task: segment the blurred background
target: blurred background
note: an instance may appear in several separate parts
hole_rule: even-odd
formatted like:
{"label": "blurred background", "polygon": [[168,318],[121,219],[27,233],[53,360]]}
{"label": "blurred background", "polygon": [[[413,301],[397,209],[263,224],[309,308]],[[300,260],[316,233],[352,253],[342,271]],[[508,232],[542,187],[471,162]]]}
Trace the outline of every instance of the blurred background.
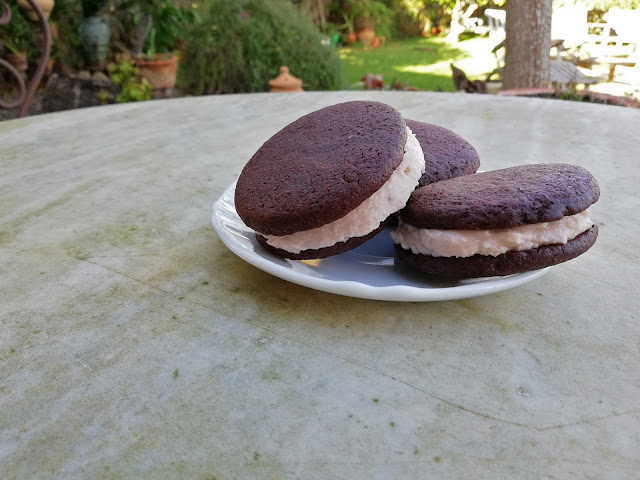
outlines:
{"label": "blurred background", "polygon": [[[375,89],[455,91],[484,94],[534,95],[567,100],[594,101],[634,107],[640,94],[639,36],[640,32],[639,0],[169,0],[36,0],[49,19],[43,26],[26,0],[5,0],[0,6],[11,20],[0,26],[0,57],[14,69],[0,67],[0,98],[7,104],[19,87],[13,69],[28,83],[43,56],[45,29],[49,28],[53,39],[51,53],[29,109],[30,114],[104,104],[180,96],[298,90]],[[14,118],[16,109],[0,111],[0,119]]]}

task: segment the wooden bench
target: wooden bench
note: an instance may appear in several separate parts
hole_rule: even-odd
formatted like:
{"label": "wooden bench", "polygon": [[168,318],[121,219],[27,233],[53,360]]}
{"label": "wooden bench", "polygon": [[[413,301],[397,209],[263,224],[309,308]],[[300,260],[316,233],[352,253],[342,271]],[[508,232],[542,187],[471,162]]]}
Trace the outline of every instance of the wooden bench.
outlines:
{"label": "wooden bench", "polygon": [[585,43],[580,47],[585,51],[590,54],[591,58],[587,61],[593,64],[598,64],[607,65],[609,69],[608,78],[608,83],[614,80],[616,66],[627,66],[632,67],[636,65],[639,52],[637,44],[638,42],[638,34],[631,35],[613,20],[611,23],[587,23],[588,33]]}
{"label": "wooden bench", "polygon": [[597,79],[586,75],[580,71],[574,63],[570,61],[556,59],[552,59],[550,62],[550,81],[555,84],[567,85],[570,84],[583,84],[587,86],[591,84],[597,83]]}
{"label": "wooden bench", "polygon": [[604,64],[609,66],[609,70],[607,82],[612,82],[614,79],[616,65],[632,67],[636,66],[636,62],[633,58],[625,57],[597,57],[593,59],[593,63],[600,64]]}
{"label": "wooden bench", "polygon": [[565,40],[566,51],[561,52],[565,59],[569,59],[581,67],[591,68],[595,65],[609,66],[608,82],[613,81],[616,67],[620,65],[627,66],[636,66],[640,52],[638,45],[640,41],[640,10],[612,8],[604,15],[605,22],[591,23],[587,22],[588,9],[585,5],[563,6],[553,12],[552,35]]}

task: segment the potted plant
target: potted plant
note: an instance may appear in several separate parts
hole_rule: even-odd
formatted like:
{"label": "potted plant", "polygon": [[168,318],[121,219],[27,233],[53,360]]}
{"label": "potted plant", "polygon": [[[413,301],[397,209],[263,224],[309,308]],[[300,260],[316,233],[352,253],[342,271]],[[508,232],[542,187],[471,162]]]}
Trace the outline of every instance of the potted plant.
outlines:
{"label": "potted plant", "polygon": [[339,27],[333,24],[329,23],[326,25],[323,37],[323,43],[332,47],[336,48],[340,42],[341,36]]}
{"label": "potted plant", "polygon": [[[115,97],[115,101],[119,103],[148,100],[151,98],[152,88],[150,82],[139,74],[139,71],[134,62],[128,54],[118,54],[114,62],[107,65],[107,70],[114,85],[119,91],[118,95]],[[100,100],[105,103],[112,99],[113,95],[108,90],[102,90],[99,94]]]}
{"label": "potted plant", "polygon": [[85,53],[86,60],[89,65],[98,65],[106,62],[110,36],[110,27],[102,18],[98,16],[99,11],[105,6],[107,0],[82,0],[83,19],[81,21],[79,27],[80,35],[82,39]]}
{"label": "potted plant", "polygon": [[[352,6],[354,0],[348,0],[344,2],[340,0],[336,0],[329,6],[330,10],[335,10],[343,17],[344,23],[336,27],[340,30],[346,31],[345,36],[346,44],[351,45],[357,41],[357,35],[355,31],[355,24],[354,20],[355,16],[355,12]],[[347,9],[343,8],[343,4],[351,4],[351,7]]]}
{"label": "potted plant", "polygon": [[355,14],[355,22],[357,29],[358,40],[362,43],[365,48],[370,46],[376,36],[376,26],[387,22],[394,13],[383,3],[376,0],[349,0],[352,4],[352,10]]}
{"label": "potted plant", "polygon": [[56,71],[60,73],[69,74],[82,69],[85,63],[85,54],[84,43],[80,34],[80,29],[79,25],[82,20],[82,5],[75,0],[56,0],[55,7],[51,15],[51,19],[49,23],[52,37],[52,45],[51,58],[55,60],[56,67]]}
{"label": "potted plant", "polygon": [[195,20],[196,16],[193,9],[181,8],[169,0],[146,0],[142,2],[129,0],[124,4],[131,11],[132,23],[136,29],[135,41],[132,49],[135,57],[135,62],[140,74],[149,80],[154,89],[163,89],[168,92],[175,86],[178,64],[178,52],[184,28]]}
{"label": "potted plant", "polygon": [[32,52],[32,27],[29,22],[20,10],[15,4],[10,4],[9,7],[11,11],[11,21],[0,29],[0,43],[5,51],[7,61],[14,66],[17,71],[26,71],[28,67],[28,57]]}

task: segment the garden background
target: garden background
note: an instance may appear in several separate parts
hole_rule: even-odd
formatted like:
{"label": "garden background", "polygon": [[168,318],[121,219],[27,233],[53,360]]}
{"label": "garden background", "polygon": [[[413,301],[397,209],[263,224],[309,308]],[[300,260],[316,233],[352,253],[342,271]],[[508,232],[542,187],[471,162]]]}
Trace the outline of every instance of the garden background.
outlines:
{"label": "garden background", "polygon": [[[453,82],[451,65],[461,68],[471,81],[501,80],[500,55],[494,50],[504,38],[497,37],[486,21],[486,10],[503,9],[516,0],[143,0],[37,0],[50,11],[49,24],[53,37],[51,57],[31,113],[161,97],[267,91],[283,65],[287,65],[294,76],[302,80],[304,90],[359,89],[363,88],[454,91],[460,85]],[[0,28],[0,57],[5,58],[27,79],[32,78],[43,49],[42,30],[29,17],[25,0],[9,0],[12,20]],[[569,4],[581,4],[588,8],[589,21],[600,21],[610,8],[638,8],[640,0],[554,0],[553,9]],[[6,100],[16,93],[15,81],[4,69],[0,69],[0,98]],[[543,2],[528,2],[534,11]]]}

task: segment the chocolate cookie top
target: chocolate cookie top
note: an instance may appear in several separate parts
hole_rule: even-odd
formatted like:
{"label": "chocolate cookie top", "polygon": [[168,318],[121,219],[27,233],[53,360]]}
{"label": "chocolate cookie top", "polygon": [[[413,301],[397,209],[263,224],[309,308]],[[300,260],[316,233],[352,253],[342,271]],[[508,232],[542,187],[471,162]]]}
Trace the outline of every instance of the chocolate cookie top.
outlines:
{"label": "chocolate cookie top", "polygon": [[477,152],[473,146],[454,132],[445,128],[430,124],[406,119],[407,125],[416,136],[421,145],[425,158],[425,172],[420,179],[419,186],[423,186],[431,183],[477,172],[480,164],[480,160]]}
{"label": "chocolate cookie top", "polygon": [[402,161],[407,137],[405,121],[397,111],[386,104],[370,101],[355,101],[330,106],[299,118],[269,139],[253,156],[243,169],[236,186],[235,203],[238,214],[250,228],[267,235],[284,235],[319,227],[343,217],[382,187]]}
{"label": "chocolate cookie top", "polygon": [[522,225],[557,220],[564,216],[579,213],[599,199],[599,187],[594,177],[585,169],[574,165],[560,164],[537,164],[520,166],[464,176],[431,184],[414,191],[401,215],[402,221],[419,228],[444,229],[484,229],[507,228]]}

